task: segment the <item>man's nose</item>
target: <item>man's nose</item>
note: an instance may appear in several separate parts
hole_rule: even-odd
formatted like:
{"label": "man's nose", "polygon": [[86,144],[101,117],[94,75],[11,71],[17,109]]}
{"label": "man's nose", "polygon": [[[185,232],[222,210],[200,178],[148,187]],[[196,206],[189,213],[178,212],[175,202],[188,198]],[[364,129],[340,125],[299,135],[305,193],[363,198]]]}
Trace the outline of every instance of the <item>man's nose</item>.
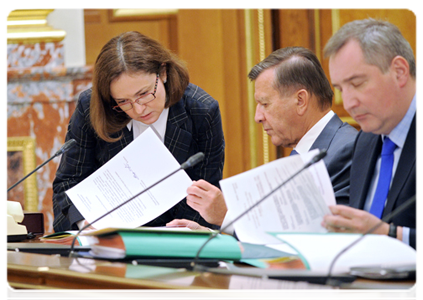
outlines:
{"label": "man's nose", "polygon": [[264,118],[264,116],[260,108],[259,104],[257,104],[256,108],[255,117],[255,119],[254,117],[256,123],[260,123],[263,122]]}
{"label": "man's nose", "polygon": [[349,111],[358,105],[359,102],[358,101],[356,96],[353,92],[348,90],[349,89],[344,89],[341,93],[344,109],[347,111]]}

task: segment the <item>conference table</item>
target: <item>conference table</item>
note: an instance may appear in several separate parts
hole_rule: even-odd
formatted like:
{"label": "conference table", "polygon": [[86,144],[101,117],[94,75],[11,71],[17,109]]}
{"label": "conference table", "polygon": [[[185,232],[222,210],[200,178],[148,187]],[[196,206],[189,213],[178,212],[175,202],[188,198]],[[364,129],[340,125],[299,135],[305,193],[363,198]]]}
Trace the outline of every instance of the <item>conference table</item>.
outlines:
{"label": "conference table", "polygon": [[415,295],[415,280],[387,281],[363,279],[359,278],[352,282],[336,287],[299,281],[278,280],[262,277],[222,274],[207,272],[196,272],[183,268],[172,268],[94,259],[90,258],[62,256],[58,254],[48,254],[30,253],[19,251],[7,251],[7,281],[11,291],[16,292],[21,290],[34,289],[40,290],[51,289],[85,290],[89,289],[102,290],[110,289],[117,290],[152,290],[193,291],[199,292],[210,291],[243,291],[247,293],[245,299],[250,295],[255,295],[249,291],[259,292],[263,300],[266,291],[285,290],[299,290],[306,291],[311,289],[323,291],[377,291],[391,296],[396,293],[400,295]]}

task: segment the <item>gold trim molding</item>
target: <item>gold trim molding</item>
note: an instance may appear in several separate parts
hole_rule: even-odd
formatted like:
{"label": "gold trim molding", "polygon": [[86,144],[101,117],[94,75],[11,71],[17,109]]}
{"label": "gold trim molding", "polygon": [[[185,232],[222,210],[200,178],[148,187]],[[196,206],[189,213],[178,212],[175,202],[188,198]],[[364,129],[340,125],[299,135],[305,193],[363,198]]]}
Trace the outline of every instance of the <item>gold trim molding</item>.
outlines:
{"label": "gold trim molding", "polygon": [[[332,35],[334,35],[340,28],[340,10],[338,9],[333,9],[331,10],[332,26]],[[340,91],[336,89],[334,89],[334,103],[337,105],[342,105],[343,102],[342,99]]]}
{"label": "gold trim molding", "polygon": [[[258,9],[258,21],[259,43],[259,60],[261,61],[265,59],[265,41],[264,20],[264,14],[263,9]],[[269,162],[269,141],[268,134],[262,128],[263,149],[263,163],[265,164]]]}
{"label": "gold trim molding", "polygon": [[[35,145],[35,139],[31,137],[7,137],[7,152],[22,152],[23,162],[23,174],[25,175],[29,173],[36,168]],[[38,212],[38,193],[36,173],[34,173],[21,183],[24,185],[24,210],[30,212]]]}
{"label": "gold trim molding", "polygon": [[63,30],[56,30],[47,24],[47,17],[54,9],[39,9],[35,10],[15,10],[10,13],[7,19],[7,44],[30,44],[44,42],[57,42],[62,41],[65,37],[67,33]]}
{"label": "gold trim molding", "polygon": [[176,14],[178,13],[178,9],[113,9],[113,13],[114,17],[126,17],[141,16],[162,15],[167,15]]}
{"label": "gold trim molding", "polygon": [[[252,82],[247,78],[247,87],[248,109],[248,120],[250,147],[250,169],[257,167],[257,135],[254,118],[255,112],[254,87]],[[254,55],[253,36],[254,34],[252,22],[252,10],[248,9],[244,9],[244,14],[245,37],[246,47],[246,63],[247,73],[254,65]]]}
{"label": "gold trim molding", "polygon": [[167,18],[176,18],[179,10],[177,9],[168,9],[164,8],[162,9],[113,9],[109,10],[109,21],[112,22],[132,21],[149,20],[157,20]]}

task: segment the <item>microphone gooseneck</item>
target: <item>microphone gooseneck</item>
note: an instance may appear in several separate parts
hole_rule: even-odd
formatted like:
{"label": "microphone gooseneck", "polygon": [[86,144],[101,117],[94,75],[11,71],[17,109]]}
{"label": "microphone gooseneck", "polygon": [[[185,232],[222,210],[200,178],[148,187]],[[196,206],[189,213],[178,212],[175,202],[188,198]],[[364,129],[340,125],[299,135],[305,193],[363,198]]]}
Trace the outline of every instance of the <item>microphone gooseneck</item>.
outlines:
{"label": "microphone gooseneck", "polygon": [[204,159],[204,153],[200,152],[190,157],[186,162],[181,164],[181,166],[169,174],[154,183],[125,201],[120,204],[111,210],[102,215],[90,223],[84,226],[77,232],[72,241],[70,252],[69,256],[73,256],[74,248],[77,237],[79,236],[81,232],[106,216],[110,214],[123,206],[139,196],[152,188],[162,182],[176,173],[181,170],[184,170],[190,167],[192,167],[200,162]]}
{"label": "microphone gooseneck", "polygon": [[7,193],[27,178],[46,164],[56,157],[64,153],[74,146],[76,143],[75,139],[70,139],[72,140],[67,141],[55,154],[36,168],[21,179],[9,188],[8,187]]}
{"label": "microphone gooseneck", "polygon": [[333,285],[338,285],[338,283],[336,282],[331,283],[332,272],[335,264],[339,257],[346,252],[363,239],[366,235],[370,234],[376,230],[378,228],[385,222],[389,222],[391,219],[397,215],[402,212],[412,204],[416,201],[416,196],[414,195],[406,201],[400,206],[396,209],[382,218],[380,222],[378,222],[375,226],[371,228],[361,236],[347,246],[336,255],[332,261],[329,268],[327,277],[326,282],[326,284]]}
{"label": "microphone gooseneck", "polygon": [[[193,269],[199,268],[197,266],[197,262],[199,258],[200,254],[202,250],[207,244],[209,242],[215,237],[223,232],[241,218],[249,212],[254,208],[260,204],[276,191],[278,190],[287,183],[298,175],[303,171],[319,161],[326,156],[327,152],[324,148],[317,154],[307,163],[300,169],[279,185],[254,204],[248,208],[237,217],[230,222],[223,228],[222,228],[217,232],[212,233],[210,236],[199,249],[191,265]],[[204,269],[201,266],[200,269]]]}

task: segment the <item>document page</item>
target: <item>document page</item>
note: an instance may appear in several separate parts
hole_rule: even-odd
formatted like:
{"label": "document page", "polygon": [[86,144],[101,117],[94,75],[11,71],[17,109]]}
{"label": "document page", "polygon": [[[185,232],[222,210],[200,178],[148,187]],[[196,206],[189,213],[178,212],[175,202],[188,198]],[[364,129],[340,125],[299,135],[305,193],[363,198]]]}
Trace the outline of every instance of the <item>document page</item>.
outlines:
{"label": "document page", "polygon": [[[334,266],[333,273],[348,273],[352,267],[379,266],[394,267],[412,265],[416,265],[416,251],[408,245],[397,239],[391,238],[385,235],[369,234],[343,254],[339,258]],[[338,254],[362,236],[361,234],[341,233],[310,233],[306,234],[302,233],[272,233],[279,239],[289,245],[298,252],[298,254],[308,269],[327,273],[332,262]],[[272,248],[280,250],[277,245],[271,245]]]}
{"label": "document page", "polygon": [[[91,222],[163,178],[181,166],[157,136],[151,128],[149,128],[108,162],[79,184],[65,192],[87,221]],[[185,197],[187,188],[191,185],[192,181],[183,169],[112,213],[97,222],[93,226],[98,229],[114,227],[134,228],[145,224],[170,209]]]}
{"label": "document page", "polygon": [[[336,204],[333,188],[324,162],[322,160],[304,171],[272,194],[259,205],[234,223],[234,228],[240,241],[250,243],[264,244],[281,243],[274,237],[266,232],[327,232],[320,224],[325,214],[331,214],[328,206]],[[279,159],[245,172],[220,181],[220,185],[228,208],[228,212],[225,218],[225,223],[233,220],[303,167],[319,150],[309,152],[303,156],[299,155],[291,156]]]}

